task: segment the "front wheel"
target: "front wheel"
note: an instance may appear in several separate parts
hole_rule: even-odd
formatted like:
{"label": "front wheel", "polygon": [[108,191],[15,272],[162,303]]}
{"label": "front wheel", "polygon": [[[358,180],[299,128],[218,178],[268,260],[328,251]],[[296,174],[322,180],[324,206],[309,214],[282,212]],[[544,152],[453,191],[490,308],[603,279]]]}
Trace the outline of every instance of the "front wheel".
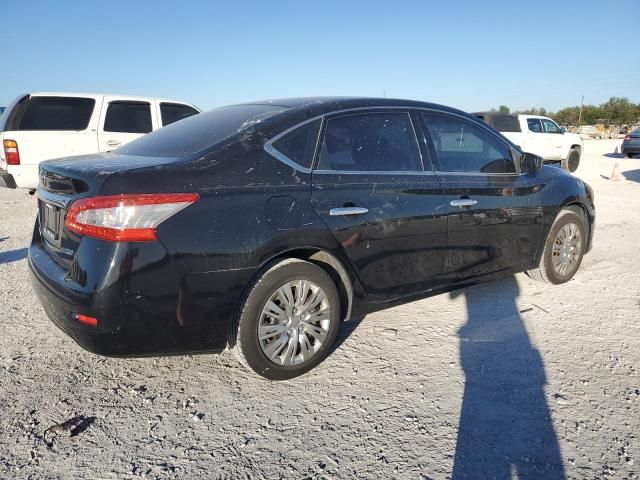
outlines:
{"label": "front wheel", "polygon": [[581,263],[586,247],[586,224],[583,216],[572,209],[565,209],[560,212],[553,225],[547,238],[538,268],[526,272],[529,277],[538,281],[555,284],[561,284],[569,281],[576,273]]}
{"label": "front wheel", "polygon": [[287,259],[274,264],[265,271],[251,287],[243,306],[239,319],[235,350],[240,361],[258,374],[270,380],[286,380],[305,373],[320,363],[328,354],[336,338],[340,325],[340,300],[336,286],[330,276],[320,266],[298,259]]}
{"label": "front wheel", "polygon": [[575,148],[571,148],[567,157],[562,163],[562,168],[572,173],[576,171],[579,165],[580,161],[580,152]]}

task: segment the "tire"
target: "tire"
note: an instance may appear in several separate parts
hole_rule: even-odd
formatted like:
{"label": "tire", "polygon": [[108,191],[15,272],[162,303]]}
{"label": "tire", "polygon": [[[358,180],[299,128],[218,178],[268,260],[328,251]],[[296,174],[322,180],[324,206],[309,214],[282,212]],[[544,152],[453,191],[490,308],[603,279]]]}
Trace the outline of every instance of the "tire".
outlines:
{"label": "tire", "polygon": [[[561,211],[554,222],[545,243],[538,267],[532,270],[526,272],[529,277],[537,281],[554,284],[560,284],[568,282],[575,274],[578,270],[583,258],[588,238],[587,235],[587,227],[584,215],[576,209],[570,207]],[[569,251],[563,249],[564,245],[560,246],[555,242],[560,241],[559,236],[564,227],[574,225],[579,235],[579,244],[574,244],[577,250],[575,254]],[[564,252],[567,256],[566,259],[570,261],[565,272],[553,265],[555,256],[555,266],[559,262],[564,262],[561,258]],[[564,233],[568,232],[565,228]]]}
{"label": "tire", "polygon": [[628,152],[625,154],[627,158],[633,158],[633,156],[634,154],[630,152]]}
{"label": "tire", "polygon": [[568,155],[566,159],[562,161],[562,168],[572,173],[576,171],[579,165],[580,161],[580,153],[576,148],[571,148]]}
{"label": "tire", "polygon": [[[329,275],[320,267],[312,263],[297,259],[285,259],[268,266],[249,289],[239,316],[234,350],[241,363],[259,375],[270,380],[286,380],[304,374],[319,364],[330,352],[340,327],[340,298],[335,284]],[[303,310],[305,302],[310,309]],[[259,330],[265,335],[260,339]]]}

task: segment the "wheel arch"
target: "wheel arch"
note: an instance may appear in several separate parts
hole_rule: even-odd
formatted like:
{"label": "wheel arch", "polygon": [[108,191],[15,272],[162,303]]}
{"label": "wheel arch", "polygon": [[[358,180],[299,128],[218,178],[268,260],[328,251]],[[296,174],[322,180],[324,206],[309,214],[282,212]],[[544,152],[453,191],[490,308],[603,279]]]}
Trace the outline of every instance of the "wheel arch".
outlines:
{"label": "wheel arch", "polygon": [[240,313],[250,288],[264,272],[280,261],[293,258],[310,262],[320,267],[332,278],[336,285],[340,299],[341,318],[346,321],[351,317],[354,301],[355,278],[351,273],[343,260],[339,259],[336,255],[325,249],[315,246],[306,246],[289,249],[275,254],[262,262],[246,285],[235,309],[231,334],[228,342],[230,347],[234,347]]}

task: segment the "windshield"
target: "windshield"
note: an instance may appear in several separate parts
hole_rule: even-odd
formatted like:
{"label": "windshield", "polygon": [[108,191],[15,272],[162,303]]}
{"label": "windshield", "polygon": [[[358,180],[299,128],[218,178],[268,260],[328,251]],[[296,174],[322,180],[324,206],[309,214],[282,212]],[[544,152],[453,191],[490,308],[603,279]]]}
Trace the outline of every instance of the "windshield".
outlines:
{"label": "windshield", "polygon": [[284,107],[271,105],[253,105],[247,104],[222,107],[181,120],[131,142],[116,150],[115,153],[140,156],[181,157],[194,154],[213,146],[229,137],[250,127],[284,110]]}

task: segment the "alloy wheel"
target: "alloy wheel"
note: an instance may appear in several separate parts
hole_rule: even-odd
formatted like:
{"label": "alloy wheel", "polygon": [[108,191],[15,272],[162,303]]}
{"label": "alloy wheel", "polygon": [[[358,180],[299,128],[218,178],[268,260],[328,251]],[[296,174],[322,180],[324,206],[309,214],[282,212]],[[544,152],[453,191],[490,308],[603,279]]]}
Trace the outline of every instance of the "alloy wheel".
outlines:
{"label": "alloy wheel", "polygon": [[567,223],[559,230],[554,241],[552,249],[552,265],[556,274],[563,276],[571,275],[577,269],[582,253],[582,237],[580,229],[575,223]]}
{"label": "alloy wheel", "polygon": [[331,321],[330,310],[330,304],[326,294],[318,285],[310,281],[301,279],[288,282],[281,286],[269,297],[262,310],[257,332],[262,351],[269,360],[277,365],[288,366],[298,365],[308,361],[318,352],[326,340],[328,335]]}

